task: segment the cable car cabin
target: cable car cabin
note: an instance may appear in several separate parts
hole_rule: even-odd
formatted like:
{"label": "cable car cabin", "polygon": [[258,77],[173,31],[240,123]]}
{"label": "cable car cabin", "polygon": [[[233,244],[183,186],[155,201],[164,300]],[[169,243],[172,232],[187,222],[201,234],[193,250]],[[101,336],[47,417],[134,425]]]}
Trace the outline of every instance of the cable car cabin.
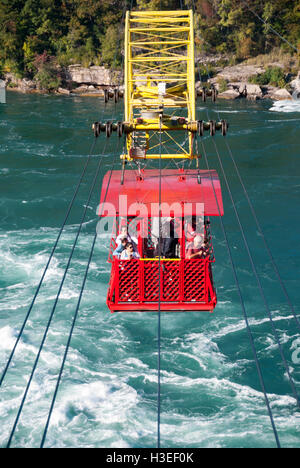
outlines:
{"label": "cable car cabin", "polygon": [[214,311],[217,301],[212,272],[212,264],[215,260],[210,230],[209,216],[223,216],[223,207],[220,183],[216,171],[201,171],[196,169],[183,171],[175,170],[162,170],[161,174],[156,170],[146,170],[142,171],[126,170],[124,184],[121,184],[122,171],[111,171],[104,177],[98,214],[102,217],[114,217],[114,227],[110,246],[109,261],[112,265],[107,300],[107,304],[111,312],[122,311],[169,311]]}

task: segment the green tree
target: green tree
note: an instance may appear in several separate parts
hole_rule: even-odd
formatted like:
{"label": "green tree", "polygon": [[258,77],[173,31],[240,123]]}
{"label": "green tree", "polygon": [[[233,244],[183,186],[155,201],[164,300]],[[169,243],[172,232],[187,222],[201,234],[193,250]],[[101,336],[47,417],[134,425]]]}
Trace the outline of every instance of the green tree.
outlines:
{"label": "green tree", "polygon": [[36,57],[34,64],[35,69],[36,68],[37,72],[35,75],[35,79],[38,81],[40,88],[49,91],[56,90],[61,84],[61,80],[58,73],[57,65],[55,57],[51,57],[45,52],[41,55]]}
{"label": "green tree", "polygon": [[[37,71],[34,66],[35,58],[46,52],[50,56],[55,56],[58,63],[65,66],[72,63],[81,63],[87,66],[94,63],[118,67],[121,62],[121,51],[123,47],[123,32],[121,22],[125,5],[129,8],[131,1],[120,0],[0,0],[0,66],[4,70],[31,76]],[[188,9],[192,4],[196,6],[195,25],[195,40],[198,51],[207,51],[213,53],[221,52],[241,60],[263,53],[267,53],[279,47],[292,52],[292,49],[273,32],[272,28],[293,44],[300,47],[300,0],[192,0],[149,0],[135,0],[133,3],[134,9],[145,10],[173,9],[178,10],[183,4]],[[253,11],[263,19],[265,23],[259,20]],[[253,12],[248,10],[246,3],[248,3]]]}

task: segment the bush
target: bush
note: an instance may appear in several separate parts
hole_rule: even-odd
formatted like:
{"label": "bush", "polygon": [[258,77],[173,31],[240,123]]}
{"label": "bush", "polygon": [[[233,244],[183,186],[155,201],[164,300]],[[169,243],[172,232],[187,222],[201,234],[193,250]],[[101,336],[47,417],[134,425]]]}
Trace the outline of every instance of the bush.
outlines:
{"label": "bush", "polygon": [[218,78],[218,81],[217,82],[219,86],[219,93],[223,93],[224,92],[228,89],[228,85],[227,81],[223,78]]}
{"label": "bush", "polygon": [[212,78],[216,75],[216,70],[214,66],[211,64],[209,63],[204,65],[200,64],[196,67],[196,76],[199,80],[199,75],[200,73],[201,81],[206,81]]}
{"label": "bush", "polygon": [[283,71],[280,67],[270,67],[265,71],[267,72],[251,77],[249,80],[250,83],[256,84],[262,86],[264,86],[269,85],[278,87],[283,88],[286,86],[286,79],[285,75]]}
{"label": "bush", "polygon": [[40,70],[35,76],[35,80],[38,82],[41,89],[49,91],[55,90],[59,88],[61,84],[61,79],[52,70],[44,68],[45,69]]}
{"label": "bush", "polygon": [[61,79],[59,75],[55,58],[50,56],[45,52],[41,55],[36,57],[34,62],[34,66],[37,72],[33,78],[37,81],[40,88],[49,91],[55,90],[59,88],[61,84]]}

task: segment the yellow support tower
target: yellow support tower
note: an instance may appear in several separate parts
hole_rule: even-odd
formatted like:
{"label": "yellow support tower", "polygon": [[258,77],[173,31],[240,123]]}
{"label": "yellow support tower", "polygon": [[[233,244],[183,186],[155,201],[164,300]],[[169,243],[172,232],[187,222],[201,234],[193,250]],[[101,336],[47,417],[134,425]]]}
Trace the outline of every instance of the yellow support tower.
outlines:
{"label": "yellow support tower", "polygon": [[[125,119],[124,125],[127,136],[127,153],[121,156],[122,160],[167,158],[174,159],[185,159],[195,157],[193,150],[194,135],[197,130],[196,113],[194,41],[194,24],[193,11],[161,11],[127,12],[125,31]],[[162,140],[162,153],[158,152],[160,145],[158,138],[159,131],[163,133]]]}

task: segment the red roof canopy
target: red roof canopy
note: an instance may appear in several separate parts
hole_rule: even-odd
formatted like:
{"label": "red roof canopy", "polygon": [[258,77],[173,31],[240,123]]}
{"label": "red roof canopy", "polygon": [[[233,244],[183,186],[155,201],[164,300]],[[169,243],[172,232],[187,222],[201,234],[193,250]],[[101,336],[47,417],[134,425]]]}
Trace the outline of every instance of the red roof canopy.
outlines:
{"label": "red roof canopy", "polygon": [[[187,215],[199,215],[199,203],[204,205],[204,215],[209,216],[223,216],[224,212],[220,182],[216,171],[185,170],[185,171],[167,169],[162,171],[161,186],[161,216],[170,216],[170,206],[171,204],[171,211],[176,217],[176,204],[184,205],[184,210]],[[130,170],[126,170],[124,176],[124,182],[121,186],[121,177],[122,171],[109,171],[104,177],[102,186],[100,204],[98,212],[99,216],[130,216],[143,215],[151,217],[155,216],[159,216],[159,170],[152,170],[141,171],[142,179],[138,178],[138,171]],[[105,206],[102,205],[105,200]]]}

